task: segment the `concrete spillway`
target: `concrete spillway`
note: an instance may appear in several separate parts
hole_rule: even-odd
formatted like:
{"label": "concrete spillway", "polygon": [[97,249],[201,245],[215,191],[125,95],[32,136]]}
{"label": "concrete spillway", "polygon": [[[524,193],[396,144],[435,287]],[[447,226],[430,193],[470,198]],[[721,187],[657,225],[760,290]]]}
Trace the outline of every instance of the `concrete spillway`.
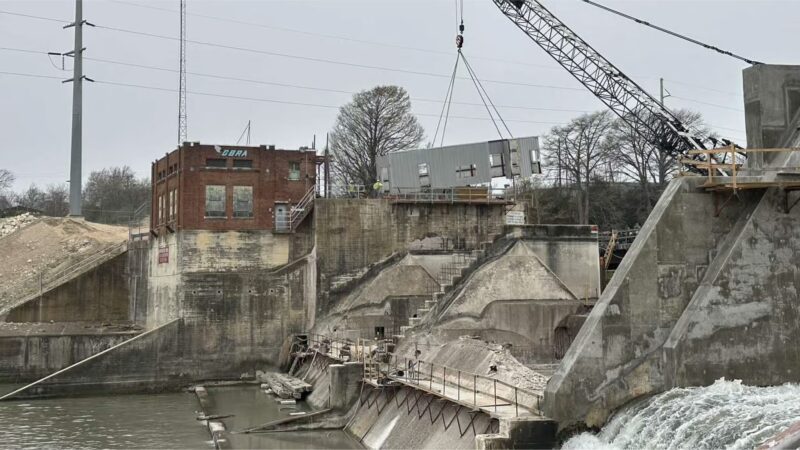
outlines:
{"label": "concrete spillway", "polygon": [[[798,194],[776,187],[719,193],[702,190],[703,177],[684,177],[673,180],[662,196],[547,387],[543,411],[560,422],[562,429],[575,425],[597,427],[604,425],[612,412],[635,399],[679,387],[711,385],[717,378],[739,379],[750,385],[775,385],[800,381],[800,351],[795,344],[800,338],[800,210],[794,205]],[[783,86],[789,86],[789,78],[800,79],[798,68],[766,66],[747,69],[745,89],[749,144],[757,147],[764,144],[797,148],[800,144],[800,105],[789,111],[783,102]],[[763,168],[757,164],[754,178],[777,187],[781,180],[797,180],[800,157],[796,152],[773,152],[763,161],[748,161],[770,167],[772,172],[757,172]]]}

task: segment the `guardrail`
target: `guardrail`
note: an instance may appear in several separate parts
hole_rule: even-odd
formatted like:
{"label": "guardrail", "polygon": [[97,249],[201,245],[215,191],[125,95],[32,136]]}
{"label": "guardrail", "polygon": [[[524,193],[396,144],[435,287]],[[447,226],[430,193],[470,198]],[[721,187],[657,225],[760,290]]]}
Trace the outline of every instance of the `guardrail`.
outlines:
{"label": "guardrail", "polygon": [[504,203],[510,203],[513,199],[513,192],[509,190],[497,188],[454,187],[456,188],[437,188],[427,189],[405,188],[395,188],[388,192],[383,194],[383,197],[391,200],[420,203],[491,203],[495,202]]}
{"label": "guardrail", "polygon": [[339,360],[363,362],[365,366],[364,371],[366,380],[381,383],[383,379],[392,380],[439,395],[474,408],[498,412],[498,408],[512,407],[516,418],[520,416],[520,411],[541,414],[542,395],[513,385],[508,382],[492,377],[412,358],[402,357],[387,351],[386,340],[373,341],[360,339],[356,341],[332,338],[326,336],[311,334],[309,338],[309,348]]}

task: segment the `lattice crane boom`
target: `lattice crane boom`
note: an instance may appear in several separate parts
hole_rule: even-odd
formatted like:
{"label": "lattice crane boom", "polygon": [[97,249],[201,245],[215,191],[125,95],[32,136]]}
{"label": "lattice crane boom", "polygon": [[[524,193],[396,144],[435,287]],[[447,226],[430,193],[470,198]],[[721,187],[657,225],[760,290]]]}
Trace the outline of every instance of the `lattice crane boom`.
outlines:
{"label": "lattice crane boom", "polygon": [[648,142],[675,157],[688,156],[688,151],[707,149],[702,139],[691,135],[690,131],[675,115],[593,48],[547,9],[538,0],[492,0],[503,13],[507,17],[609,108],[627,123]]}

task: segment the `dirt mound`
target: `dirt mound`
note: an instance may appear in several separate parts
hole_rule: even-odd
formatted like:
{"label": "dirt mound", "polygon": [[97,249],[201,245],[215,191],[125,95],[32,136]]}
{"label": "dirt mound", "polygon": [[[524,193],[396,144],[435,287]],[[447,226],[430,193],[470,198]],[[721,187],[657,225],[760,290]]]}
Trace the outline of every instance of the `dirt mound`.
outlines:
{"label": "dirt mound", "polygon": [[75,218],[39,218],[24,226],[18,226],[16,230],[0,238],[0,311],[35,291],[40,279],[47,279],[110,246],[120,244],[127,240],[128,234],[127,227],[98,224]]}
{"label": "dirt mound", "polygon": [[6,236],[31,223],[35,222],[38,218],[32,214],[28,213],[24,213],[16,216],[5,218],[0,218],[0,237]]}

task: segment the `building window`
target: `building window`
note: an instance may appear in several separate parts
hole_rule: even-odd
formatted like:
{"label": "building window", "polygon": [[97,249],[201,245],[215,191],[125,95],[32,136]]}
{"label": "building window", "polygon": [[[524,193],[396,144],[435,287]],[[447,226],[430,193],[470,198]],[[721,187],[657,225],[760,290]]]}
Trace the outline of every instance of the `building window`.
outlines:
{"label": "building window", "polygon": [[158,222],[159,224],[163,223],[164,213],[164,197],[163,195],[159,195],[158,200]]}
{"label": "building window", "polygon": [[170,221],[174,221],[175,217],[177,213],[177,191],[178,190],[174,189],[170,191],[169,200],[169,217]]}
{"label": "building window", "polygon": [[245,160],[241,159],[239,160],[233,160],[233,167],[236,168],[252,168],[253,166],[253,161],[251,160]]}
{"label": "building window", "polygon": [[288,179],[291,180],[300,180],[300,162],[296,162],[292,161],[294,162],[289,162],[289,175]]}
{"label": "building window", "polygon": [[221,159],[210,158],[206,159],[206,167],[223,168],[227,167],[227,160],[225,159]]}
{"label": "building window", "polygon": [[225,201],[226,193],[225,186],[219,185],[206,185],[205,212],[205,217],[226,217],[226,206]]}
{"label": "building window", "polygon": [[457,178],[463,179],[464,178],[468,178],[475,177],[477,173],[477,167],[474,163],[466,166],[459,166],[457,169]]}
{"label": "building window", "polygon": [[419,163],[418,166],[418,171],[420,186],[423,187],[430,187],[431,183],[430,182],[429,167],[427,163]]}
{"label": "building window", "polygon": [[505,163],[502,152],[498,154],[490,154],[489,158],[491,175],[493,177],[505,177]]}
{"label": "building window", "polygon": [[233,186],[233,218],[253,218],[253,190],[252,186]]}

